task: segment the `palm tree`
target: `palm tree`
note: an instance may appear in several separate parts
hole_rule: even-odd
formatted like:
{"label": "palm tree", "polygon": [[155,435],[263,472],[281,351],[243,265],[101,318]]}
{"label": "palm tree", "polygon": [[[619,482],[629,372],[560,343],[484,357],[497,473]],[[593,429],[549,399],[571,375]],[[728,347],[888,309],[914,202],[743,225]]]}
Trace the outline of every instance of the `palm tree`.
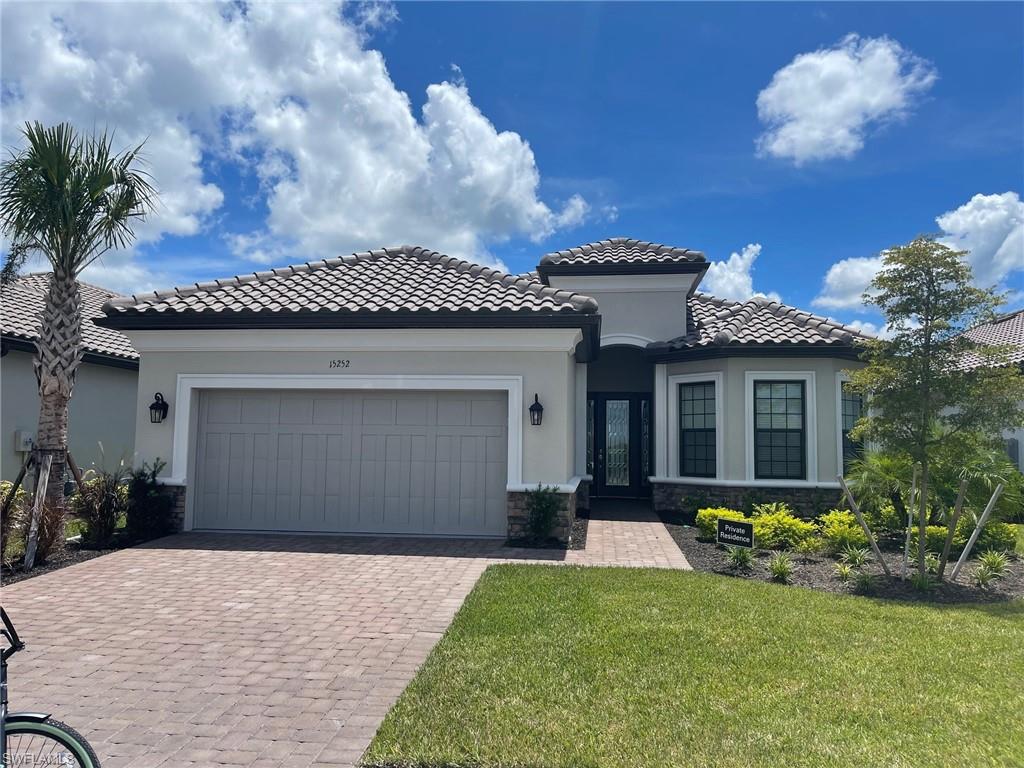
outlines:
{"label": "palm tree", "polygon": [[78,366],[82,360],[80,293],[77,279],[82,270],[112,248],[126,247],[134,241],[133,223],[150,212],[157,196],[145,173],[137,168],[141,146],[115,155],[108,135],[81,136],[66,122],[46,129],[39,122],[24,126],[25,148],[11,153],[0,167],[0,227],[9,242],[0,280],[10,281],[30,256],[40,255],[49,261],[52,273],[41,317],[34,364],[41,399],[34,456],[40,467],[45,454],[53,456],[45,503],[62,509],[68,426],[68,407]]}

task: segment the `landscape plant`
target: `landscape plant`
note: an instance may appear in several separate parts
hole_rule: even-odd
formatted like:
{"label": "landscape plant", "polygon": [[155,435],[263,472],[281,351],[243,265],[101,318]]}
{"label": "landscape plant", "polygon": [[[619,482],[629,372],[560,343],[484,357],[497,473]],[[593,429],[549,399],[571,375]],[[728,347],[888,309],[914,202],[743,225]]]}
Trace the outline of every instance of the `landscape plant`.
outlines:
{"label": "landscape plant", "polygon": [[717,523],[719,519],[742,521],[748,520],[742,511],[725,508],[705,508],[698,510],[696,517],[696,525],[699,537],[705,540],[715,540],[717,533]]}
{"label": "landscape plant", "polygon": [[748,572],[752,570],[754,558],[753,551],[749,548],[734,546],[727,547],[727,559],[731,567],[736,570],[741,571]]}
{"label": "landscape plant", "polygon": [[818,518],[817,522],[825,549],[833,554],[838,553],[850,548],[862,548],[868,546],[868,538],[851,511],[834,509]]}
{"label": "landscape plant", "polygon": [[158,477],[166,463],[157,458],[152,464],[145,463],[139,468],[132,471],[128,483],[128,494],[126,512],[126,533],[130,540],[136,542],[146,541],[173,533],[175,529],[173,517],[173,499],[159,482]]}
{"label": "landscape plant", "polygon": [[[921,467],[919,505],[917,510],[919,576],[925,577],[926,530],[930,500],[957,490],[938,486],[933,475],[936,459],[946,445],[969,440],[993,443],[1004,428],[1024,423],[1019,403],[1024,400],[1024,377],[1016,366],[1010,364],[1006,349],[977,344],[962,333],[972,326],[992,318],[1002,299],[993,289],[975,288],[965,252],[956,251],[928,237],[920,237],[906,245],[893,247],[882,254],[882,266],[864,299],[879,309],[890,331],[890,338],[867,341],[864,356],[867,366],[851,373],[853,386],[866,398],[864,413],[852,433],[855,439],[877,443],[882,449]],[[971,355],[983,364],[974,366],[964,365]]]}
{"label": "landscape plant", "polygon": [[83,544],[89,548],[106,549],[112,546],[116,529],[122,518],[126,516],[128,505],[128,480],[131,473],[130,468],[122,461],[113,471],[103,469],[92,471],[93,476],[83,482],[84,488],[75,493],[71,498],[71,507],[74,513],[84,521]]}
{"label": "landscape plant", "polygon": [[758,546],[769,549],[792,549],[799,545],[806,540],[816,536],[817,530],[813,523],[798,518],[787,511],[763,512],[752,519],[755,540]]}
{"label": "landscape plant", "polygon": [[854,575],[854,568],[849,564],[842,562],[838,562],[834,564],[835,573],[838,580],[843,583],[848,583]]}
{"label": "landscape plant", "polygon": [[23,127],[24,148],[12,151],[0,169],[0,229],[7,240],[6,256],[0,278],[4,283],[12,279],[30,257],[41,257],[52,269],[41,312],[33,364],[38,385],[39,414],[35,445],[32,455],[39,472],[46,466],[43,456],[50,458],[44,513],[38,541],[28,543],[25,565],[32,567],[33,543],[41,560],[55,546],[54,529],[64,530],[63,490],[68,439],[68,410],[77,371],[82,359],[81,300],[77,276],[109,249],[129,246],[134,240],[133,224],[152,208],[156,195],[146,175],[138,168],[141,146],[115,154],[111,135],[81,136],[67,122],[48,128],[33,122]]}
{"label": "landscape plant", "polygon": [[526,493],[527,528],[532,538],[538,541],[549,538],[555,526],[559,514],[564,506],[563,496],[554,488],[538,484],[537,488]]}
{"label": "landscape plant", "polygon": [[871,552],[866,548],[849,547],[840,554],[840,561],[854,568],[859,569],[864,567],[871,559]]}
{"label": "landscape plant", "polygon": [[772,580],[786,585],[791,580],[794,570],[791,558],[786,552],[778,552],[772,556],[768,565],[768,569]]}

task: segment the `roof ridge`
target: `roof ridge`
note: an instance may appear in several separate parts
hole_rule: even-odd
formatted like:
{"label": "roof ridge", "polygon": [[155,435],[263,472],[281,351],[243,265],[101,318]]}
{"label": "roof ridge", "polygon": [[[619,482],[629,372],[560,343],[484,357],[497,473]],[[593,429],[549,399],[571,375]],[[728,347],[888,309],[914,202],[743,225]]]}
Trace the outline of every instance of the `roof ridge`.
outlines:
{"label": "roof ridge", "polygon": [[599,251],[609,246],[622,245],[652,253],[658,256],[667,256],[695,261],[707,260],[702,252],[678,246],[672,246],[639,239],[618,236],[597,241],[590,242],[565,249],[550,252],[541,257],[539,264],[548,264],[555,263],[559,259],[576,256],[582,256]]}
{"label": "roof ridge", "polygon": [[536,296],[554,298],[570,302],[574,307],[582,311],[596,312],[598,308],[596,300],[583,294],[550,287],[530,278],[511,274],[498,269],[457,257],[450,256],[418,246],[406,246],[400,248],[404,253],[420,258],[426,258],[447,268],[453,268],[459,272],[467,272],[475,276],[480,276],[507,287],[512,287],[521,291],[525,290]]}

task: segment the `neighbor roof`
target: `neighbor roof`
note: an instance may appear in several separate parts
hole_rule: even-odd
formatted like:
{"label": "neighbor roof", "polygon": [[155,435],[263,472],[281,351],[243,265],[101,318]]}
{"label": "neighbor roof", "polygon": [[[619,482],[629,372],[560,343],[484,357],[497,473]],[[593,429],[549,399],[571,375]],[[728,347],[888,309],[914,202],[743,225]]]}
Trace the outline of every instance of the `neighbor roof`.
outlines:
{"label": "neighbor roof", "polygon": [[755,297],[742,302],[732,301],[697,292],[690,299],[686,334],[665,342],[656,342],[647,346],[649,355],[665,359],[723,355],[737,352],[762,354],[770,349],[772,354],[792,354],[797,348],[814,354],[821,353],[851,357],[855,355],[854,343],[871,338],[851,327],[763,297]]}
{"label": "neighbor roof", "polygon": [[296,327],[376,327],[388,324],[395,327],[502,326],[595,326],[599,321],[595,299],[579,294],[550,288],[533,280],[518,277],[418,247],[404,246],[362,253],[113,300],[104,307],[106,317],[100,322],[108,326],[130,328],[287,326]]}
{"label": "neighbor roof", "polygon": [[[40,316],[43,310],[51,273],[34,273],[18,277],[9,283],[0,286],[0,324],[4,341],[20,342],[27,347],[38,338]],[[79,281],[80,289],[82,320],[81,324],[83,345],[87,355],[107,357],[128,361],[137,361],[139,356],[127,337],[115,329],[96,326],[91,319],[104,316],[102,309],[103,305],[118,294],[106,289]]]}
{"label": "neighbor roof", "polygon": [[652,273],[704,272],[709,265],[703,253],[693,250],[622,237],[617,237],[547,254],[540,260],[537,270],[542,280],[553,274],[614,274],[627,271],[634,274]]}
{"label": "neighbor roof", "polygon": [[[991,346],[1012,347],[1007,357],[1008,362],[1024,365],[1024,309],[998,317],[990,322],[979,325],[965,332],[965,336],[978,344]],[[965,367],[976,367],[986,362],[982,356],[975,354],[968,354]]]}

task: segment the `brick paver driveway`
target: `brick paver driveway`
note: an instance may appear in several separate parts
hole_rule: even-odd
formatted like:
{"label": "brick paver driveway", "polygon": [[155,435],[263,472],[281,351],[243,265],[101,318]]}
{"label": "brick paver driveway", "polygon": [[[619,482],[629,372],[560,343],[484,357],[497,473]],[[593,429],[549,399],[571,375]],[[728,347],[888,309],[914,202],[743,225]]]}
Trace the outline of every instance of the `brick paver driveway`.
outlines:
{"label": "brick paver driveway", "polygon": [[12,661],[10,691],[14,708],[51,711],[83,732],[95,746],[105,768],[197,765],[294,766],[354,764],[368,745],[380,721],[435,644],[483,570],[494,561],[526,559],[585,564],[617,564],[618,559],[659,567],[686,567],[685,560],[655,542],[646,562],[635,544],[610,545],[611,535],[648,542],[658,538],[650,519],[624,532],[596,519],[590,523],[594,552],[563,553],[514,550],[486,541],[197,534],[185,534],[102,557],[3,588],[3,602],[30,648]]}

